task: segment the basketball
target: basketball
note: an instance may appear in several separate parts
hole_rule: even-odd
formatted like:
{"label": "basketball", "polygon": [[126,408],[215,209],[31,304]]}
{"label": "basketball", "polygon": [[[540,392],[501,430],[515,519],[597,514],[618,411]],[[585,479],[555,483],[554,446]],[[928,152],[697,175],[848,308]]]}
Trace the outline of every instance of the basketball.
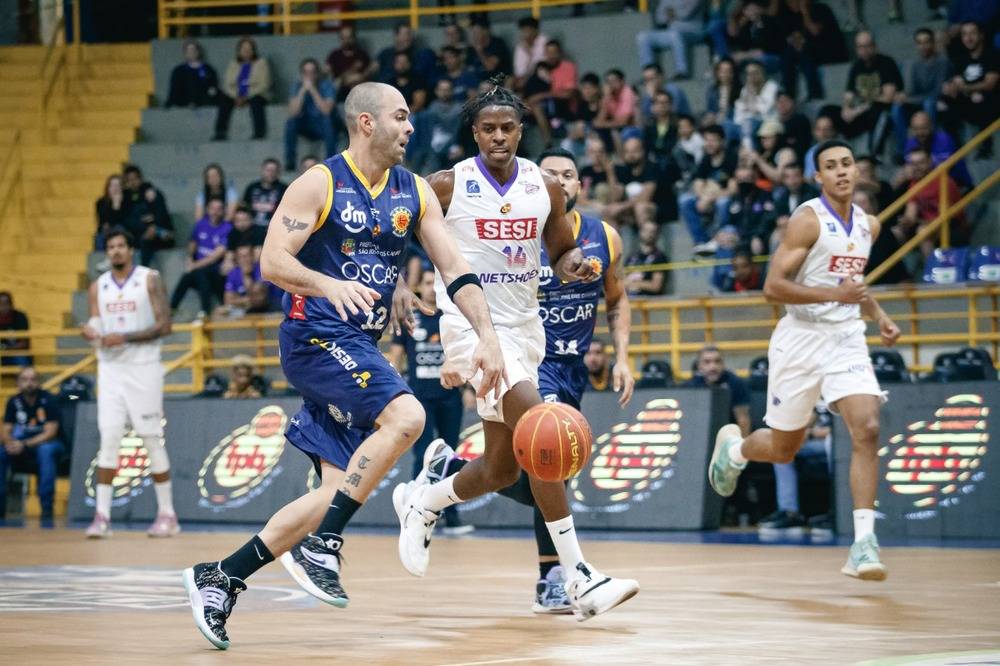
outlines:
{"label": "basketball", "polygon": [[579,411],[564,403],[542,403],[531,408],[522,415],[515,428],[513,436],[514,453],[520,466],[531,476],[544,481],[562,481],[572,478],[583,468],[589,458],[592,442],[592,434],[589,424]]}

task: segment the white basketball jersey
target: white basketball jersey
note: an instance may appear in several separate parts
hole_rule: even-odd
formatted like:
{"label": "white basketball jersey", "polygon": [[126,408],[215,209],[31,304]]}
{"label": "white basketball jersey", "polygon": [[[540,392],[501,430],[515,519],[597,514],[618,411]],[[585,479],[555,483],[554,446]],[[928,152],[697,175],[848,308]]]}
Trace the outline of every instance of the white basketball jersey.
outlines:
{"label": "white basketball jersey", "polygon": [[[853,203],[850,221],[845,224],[823,196],[803,202],[800,207],[809,207],[816,213],[820,231],[818,238],[808,253],[794,280],[801,285],[812,287],[835,287],[853,271],[859,281],[867,264],[873,240],[868,215]],[[856,304],[843,304],[836,301],[810,304],[786,305],[786,311],[795,318],[805,321],[835,323],[860,318],[860,306]]]}
{"label": "white basketball jersey", "polygon": [[[542,232],[550,211],[549,196],[538,165],[517,157],[515,170],[508,184],[500,184],[490,174],[478,156],[458,163],[454,168],[454,188],[444,223],[473,270],[479,276],[494,324],[509,327],[518,327],[538,317],[537,289],[541,265],[540,256]],[[447,294],[439,273],[436,280],[437,303],[446,316],[463,316]]]}
{"label": "white basketball jersey", "polygon": [[[111,271],[103,273],[98,279],[97,294],[102,336],[114,333],[130,333],[149,328],[154,325],[156,320],[148,290],[150,268],[136,265],[122,283],[117,282]],[[129,343],[113,348],[98,348],[97,354],[100,361],[105,362],[134,364],[159,362],[161,342],[157,339],[152,341],[137,343]]]}

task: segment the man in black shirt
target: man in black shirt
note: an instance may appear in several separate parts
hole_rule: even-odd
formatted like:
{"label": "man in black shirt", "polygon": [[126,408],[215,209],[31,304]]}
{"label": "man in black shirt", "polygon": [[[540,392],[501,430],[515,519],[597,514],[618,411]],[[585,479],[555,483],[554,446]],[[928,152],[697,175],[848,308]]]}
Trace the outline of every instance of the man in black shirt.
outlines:
{"label": "man in black shirt", "polygon": [[780,243],[792,212],[805,201],[819,196],[818,190],[804,179],[802,165],[796,161],[784,166],[781,173],[781,186],[775,190],[773,194],[774,204],[775,230],[767,241],[769,252],[773,252]]}
{"label": "man in black shirt", "polygon": [[[29,321],[27,315],[23,312],[14,308],[10,292],[4,291],[0,293],[0,331],[29,331]],[[15,350],[30,350],[30,338],[0,338],[0,350],[7,352]],[[28,356],[5,356],[0,356],[0,366],[26,366],[32,364],[32,358]]]}
{"label": "man in black shirt", "polygon": [[808,118],[797,110],[795,99],[787,91],[780,91],[777,96],[775,107],[780,121],[784,129],[784,144],[795,151],[797,159],[801,162],[804,158],[806,152],[812,144],[812,127]]}
{"label": "man in black shirt", "polygon": [[713,254],[717,248],[712,238],[719,227],[725,226],[728,215],[729,200],[736,190],[734,176],[737,164],[736,154],[726,150],[724,129],[717,124],[703,129],[704,155],[695,170],[691,190],[679,197],[680,212],[696,245],[695,253]]}
{"label": "man in black shirt", "polygon": [[705,345],[698,353],[696,359],[696,373],[682,386],[697,387],[723,387],[729,390],[730,396],[730,414],[729,421],[738,425],[743,435],[748,436],[751,424],[749,410],[750,394],[746,383],[732,372],[726,369],[724,359],[720,349],[713,345]]}
{"label": "man in black shirt", "polygon": [[8,400],[5,411],[0,450],[0,520],[6,516],[6,482],[9,463],[13,460],[33,456],[37,462],[38,476],[38,494],[41,506],[41,518],[49,521],[53,515],[57,459],[62,450],[62,445],[58,438],[59,424],[59,412],[56,398],[40,388],[38,374],[32,366],[27,366],[18,374],[17,385],[19,392]]}
{"label": "man in black shirt", "polygon": [[[638,248],[626,260],[625,265],[630,267],[637,266],[646,266],[665,263],[669,260],[659,248],[657,244],[661,227],[653,221],[647,221],[640,224],[638,233],[639,243]],[[626,279],[626,287],[630,294],[641,295],[659,295],[663,293],[666,285],[666,272],[661,270],[628,272]]]}
{"label": "man in black shirt", "polygon": [[184,43],[183,52],[185,62],[176,66],[171,73],[170,85],[165,107],[198,107],[215,105],[218,91],[218,78],[215,69],[210,65],[204,62],[202,48],[195,40],[189,40]]}
{"label": "man in black shirt", "polygon": [[624,141],[622,151],[624,164],[615,166],[608,174],[612,193],[612,201],[603,210],[604,219],[617,227],[628,225],[635,225],[641,220],[649,216],[658,182],[658,173],[656,167],[647,160],[642,140],[636,136]]}
{"label": "man in black shirt", "polygon": [[250,246],[253,250],[253,261],[258,263],[267,228],[253,224],[253,218],[249,208],[241,202],[237,207],[232,220],[233,227],[227,238],[226,251],[221,271],[225,275],[236,266],[235,257],[236,249],[242,246]]}
{"label": "man in black shirt", "polygon": [[[951,57],[953,76],[943,87],[942,97],[944,102],[955,109],[960,117],[980,131],[1000,115],[997,106],[1000,101],[1000,56],[986,41],[981,26],[970,21],[961,25],[960,43],[954,50]],[[992,136],[981,147],[979,158],[992,156]]]}
{"label": "man in black shirt", "polygon": [[280,172],[280,162],[274,158],[266,158],[262,164],[261,179],[251,183],[246,187],[243,197],[243,202],[251,209],[255,224],[266,228],[286,189],[287,185],[277,179]]}
{"label": "man in black shirt", "polygon": [[770,193],[756,186],[754,169],[748,165],[741,165],[736,168],[735,177],[738,186],[736,192],[730,200],[727,226],[737,234],[738,244],[749,244],[753,254],[764,254],[768,246],[768,242],[775,225],[775,207]]}
{"label": "man in black shirt", "polygon": [[849,139],[869,132],[868,143],[869,152],[876,154],[880,153],[890,127],[890,110],[897,93],[903,89],[903,80],[897,63],[889,56],[879,53],[871,32],[863,31],[855,36],[855,48],[857,59],[851,66],[840,116],[843,123],[843,132]]}
{"label": "man in black shirt", "polygon": [[163,194],[149,182],[144,181],[141,170],[136,165],[127,165],[123,171],[124,203],[125,211],[125,228],[135,237],[140,249],[140,263],[148,267],[156,250],[172,248],[175,243],[174,227]]}
{"label": "man in black shirt", "polygon": [[400,91],[408,105],[411,113],[417,113],[426,107],[429,93],[426,81],[413,70],[410,55],[404,51],[396,52],[394,63],[394,72],[392,77],[385,81]]}
{"label": "man in black shirt", "polygon": [[512,61],[509,48],[501,38],[491,34],[489,26],[481,22],[473,23],[470,33],[470,45],[476,56],[475,61],[468,62],[479,71],[484,80],[496,74],[509,74],[512,70]]}

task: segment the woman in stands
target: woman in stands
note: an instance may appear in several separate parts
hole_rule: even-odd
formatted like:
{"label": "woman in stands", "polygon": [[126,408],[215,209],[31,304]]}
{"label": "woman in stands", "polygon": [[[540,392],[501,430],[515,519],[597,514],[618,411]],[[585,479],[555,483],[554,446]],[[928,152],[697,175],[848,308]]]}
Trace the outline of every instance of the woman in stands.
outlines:
{"label": "woman in stands", "polygon": [[253,125],[253,139],[263,139],[266,135],[266,123],[265,106],[270,96],[272,83],[270,69],[267,60],[259,56],[256,44],[251,37],[242,37],[237,43],[235,59],[228,65],[219,98],[219,108],[213,140],[222,141],[227,139],[231,115],[234,108],[238,107],[249,106]]}
{"label": "woman in stands", "polygon": [[232,220],[239,201],[239,193],[231,182],[227,182],[222,168],[219,164],[211,163],[204,168],[203,175],[203,190],[197,194],[195,200],[195,210],[194,219],[199,221],[205,214],[205,204],[212,199],[222,199],[225,203],[225,220]]}

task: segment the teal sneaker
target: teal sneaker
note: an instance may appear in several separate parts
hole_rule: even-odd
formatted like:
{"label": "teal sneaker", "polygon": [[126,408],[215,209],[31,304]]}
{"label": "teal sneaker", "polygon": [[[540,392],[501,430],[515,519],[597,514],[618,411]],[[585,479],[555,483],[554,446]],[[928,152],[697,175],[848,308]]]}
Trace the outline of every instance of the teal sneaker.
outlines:
{"label": "teal sneaker", "polygon": [[708,472],[708,478],[711,486],[721,496],[728,497],[733,494],[737,486],[738,479],[746,464],[739,466],[732,463],[729,453],[729,447],[734,443],[742,440],[742,435],[738,425],[728,424],[719,430],[716,437],[715,445]]}
{"label": "teal sneaker", "polygon": [[887,568],[879,559],[879,548],[877,540],[874,534],[869,534],[851,546],[848,559],[841,571],[846,575],[864,580],[881,581],[887,579]]}

